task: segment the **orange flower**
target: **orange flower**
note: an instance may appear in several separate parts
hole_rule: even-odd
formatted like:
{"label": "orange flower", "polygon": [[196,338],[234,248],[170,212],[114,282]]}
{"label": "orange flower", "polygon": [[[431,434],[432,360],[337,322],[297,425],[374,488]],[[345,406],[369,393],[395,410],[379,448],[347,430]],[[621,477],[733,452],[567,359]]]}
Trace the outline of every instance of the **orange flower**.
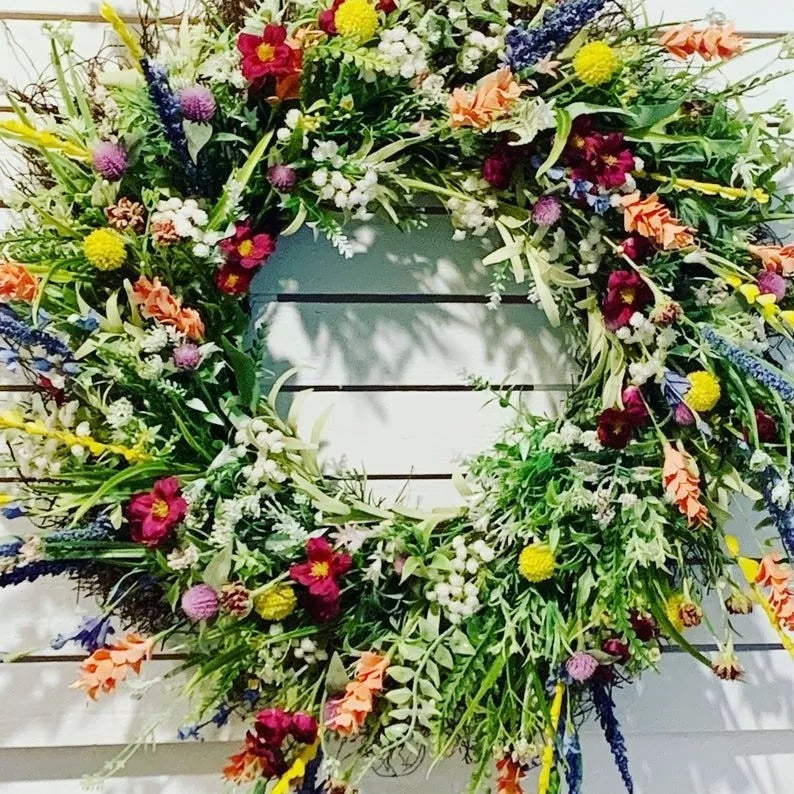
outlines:
{"label": "orange flower", "polygon": [[791,567],[780,563],[781,557],[777,551],[765,556],[761,562],[755,579],[755,583],[771,589],[769,597],[769,603],[780,625],[794,632],[794,593],[791,588],[794,583],[794,572]]}
{"label": "orange flower", "polygon": [[131,670],[139,675],[142,662],[151,658],[154,642],[150,639],[143,638],[136,634],[128,634],[124,639],[113,645],[98,649],[80,665],[80,678],[70,686],[75,689],[84,689],[91,698],[95,700],[100,691],[108,694],[113,692],[118,682],[126,680]]}
{"label": "orange flower", "polygon": [[32,302],[36,296],[39,281],[22,265],[8,261],[0,263],[0,302],[17,301]]}
{"label": "orange flower", "polygon": [[523,790],[521,782],[525,777],[525,773],[521,767],[513,761],[511,757],[506,756],[497,762],[496,766],[498,771],[497,782],[497,794],[523,794]]}
{"label": "orange flower", "polygon": [[204,326],[199,314],[196,310],[182,308],[180,300],[171,294],[169,288],[161,283],[156,276],[152,282],[142,275],[133,287],[133,299],[145,318],[156,320],[165,325],[171,325],[192,340],[202,340],[204,333]]}
{"label": "orange flower", "polygon": [[356,735],[373,709],[374,697],[383,689],[385,673],[390,663],[389,659],[370,652],[364,652],[357,666],[355,680],[348,684],[342,697],[329,703],[329,715],[326,721],[326,727],[339,733],[344,736]]}
{"label": "orange flower", "polygon": [[713,25],[697,31],[692,24],[685,24],[665,32],[660,39],[660,44],[676,57],[683,60],[698,53],[706,61],[717,59],[727,60],[743,52],[745,43],[743,39],[735,31],[735,24],[731,22],[725,26]]}
{"label": "orange flower", "polygon": [[223,774],[226,779],[237,784],[250,783],[262,776],[265,768],[264,759],[255,753],[251,746],[248,743],[240,752],[229,757],[227,765],[223,769]]}
{"label": "orange flower", "polygon": [[642,236],[654,241],[665,250],[676,250],[694,245],[694,237],[691,230],[674,218],[667,207],[658,200],[658,195],[654,194],[643,200],[641,195],[638,191],[623,198],[622,203],[625,209],[624,218],[625,229],[629,232],[635,232]]}
{"label": "orange flower", "polygon": [[749,249],[751,253],[761,261],[766,269],[787,276],[794,275],[794,245],[788,245],[786,246],[750,246]]}
{"label": "orange flower", "polygon": [[708,525],[710,521],[707,509],[701,501],[700,476],[697,466],[693,458],[681,448],[676,448],[665,442],[664,449],[665,457],[662,475],[664,488],[671,500],[688,519],[690,527],[696,524]]}
{"label": "orange flower", "polygon": [[477,129],[485,129],[496,119],[507,114],[527,87],[519,85],[514,79],[512,72],[506,67],[488,75],[480,80],[473,92],[463,88],[456,88],[449,97],[448,106],[450,113],[450,126],[455,127],[473,127]]}

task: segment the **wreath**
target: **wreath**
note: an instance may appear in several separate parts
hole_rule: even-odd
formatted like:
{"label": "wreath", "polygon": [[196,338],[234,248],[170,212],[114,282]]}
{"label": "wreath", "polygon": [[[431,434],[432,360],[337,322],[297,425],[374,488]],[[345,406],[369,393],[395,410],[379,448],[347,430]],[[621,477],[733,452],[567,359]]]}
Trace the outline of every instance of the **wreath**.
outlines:
{"label": "wreath", "polygon": [[[102,598],[102,610],[56,641],[86,650],[75,686],[96,699],[143,670],[158,645],[181,653],[191,714],[183,739],[238,718],[251,726],[223,774],[260,792],[351,792],[370,768],[390,769],[461,749],[472,764],[471,792],[489,788],[494,760],[498,792],[517,794],[534,766],[538,792],[582,791],[579,727],[591,713],[599,719],[628,792],[634,790],[612,692],[656,665],[667,645],[678,645],[727,681],[743,677],[733,643],[735,618],[759,607],[794,656],[792,571],[762,531],[751,550],[725,531],[732,498],[742,494],[767,509],[789,558],[794,552],[794,507],[790,501],[794,383],[785,370],[794,319],[794,246],[781,246],[773,224],[794,217],[781,180],[792,161],[792,117],[780,104],[767,113],[743,110],[741,98],[777,75],[726,85],[716,79],[721,62],[777,43],[750,47],[725,19],[656,28],[608,0],[519,3],[400,0],[206,0],[197,15],[170,22],[144,13],[140,37],[104,2],[101,10],[125,48],[79,62],[67,26],[52,26],[52,81],[9,93],[16,118],[2,123],[2,138],[23,148],[27,162],[9,202],[17,220],[2,238],[0,329],[2,361],[34,387],[0,421],[20,484],[3,498],[5,517],[26,516],[41,530],[0,546],[0,587],[65,573]],[[289,236],[307,226],[350,257],[349,222],[380,216],[410,230],[440,207],[451,217],[453,238],[482,237],[496,308],[509,281],[522,283],[553,326],[562,325],[582,375],[559,420],[519,412],[497,444],[468,461],[456,479],[466,506],[424,512],[372,498],[362,477],[331,477],[317,462],[321,428],[307,439],[295,431],[300,399],[284,417],[276,401],[289,374],[263,389],[264,330],[249,333],[248,291],[278,246],[289,251]],[[723,612],[708,621],[719,651],[709,659],[684,634],[704,621],[703,598],[717,592]],[[114,774],[127,753],[100,774]]]}

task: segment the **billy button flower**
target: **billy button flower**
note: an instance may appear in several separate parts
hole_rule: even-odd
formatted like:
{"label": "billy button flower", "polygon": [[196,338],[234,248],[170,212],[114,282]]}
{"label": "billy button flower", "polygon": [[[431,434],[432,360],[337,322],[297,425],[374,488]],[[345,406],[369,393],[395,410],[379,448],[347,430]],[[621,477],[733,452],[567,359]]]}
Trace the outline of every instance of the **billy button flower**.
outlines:
{"label": "billy button flower", "polygon": [[101,228],[93,231],[83,240],[82,247],[85,256],[89,263],[99,270],[106,271],[118,269],[122,266],[126,258],[126,244],[121,235],[110,229]]}
{"label": "billy button flower", "polygon": [[593,41],[580,48],[573,59],[574,70],[579,80],[587,85],[596,86],[608,82],[620,68],[620,60],[613,48],[603,41]]}
{"label": "billy button flower", "polygon": [[378,26],[378,15],[374,4],[366,0],[344,0],[337,9],[334,16],[334,26],[338,35],[356,40],[359,44],[363,44],[371,39],[376,33]]}
{"label": "billy button flower", "polygon": [[705,413],[715,408],[721,396],[721,387],[719,381],[712,373],[705,371],[698,371],[689,374],[688,379],[691,387],[684,397],[684,402],[690,409],[699,413]]}
{"label": "billy button flower", "polygon": [[556,558],[550,547],[545,544],[533,544],[523,548],[518,561],[518,569],[521,575],[530,582],[537,583],[545,581],[553,577],[556,566]]}
{"label": "billy button flower", "polygon": [[292,614],[297,604],[297,599],[293,588],[285,583],[268,587],[265,590],[254,597],[254,609],[263,620],[270,621],[280,621]]}

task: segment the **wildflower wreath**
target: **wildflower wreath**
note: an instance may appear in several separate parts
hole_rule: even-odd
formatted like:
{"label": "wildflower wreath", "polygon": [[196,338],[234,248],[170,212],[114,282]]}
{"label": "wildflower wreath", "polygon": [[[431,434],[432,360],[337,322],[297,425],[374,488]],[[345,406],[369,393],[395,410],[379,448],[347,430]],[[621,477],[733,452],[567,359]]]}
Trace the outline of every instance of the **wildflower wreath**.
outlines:
{"label": "wildflower wreath", "polygon": [[[161,642],[184,654],[192,737],[235,716],[252,725],[224,776],[273,794],[352,791],[368,770],[463,749],[472,763],[472,793],[489,788],[494,760],[498,792],[516,794],[535,765],[539,793],[582,790],[578,728],[591,712],[600,720],[628,792],[633,786],[613,699],[614,688],[658,664],[663,647],[676,643],[725,680],[743,675],[733,647],[734,617],[760,606],[790,652],[794,615],[792,571],[764,536],[749,550],[723,530],[736,493],[768,509],[789,558],[794,552],[794,507],[790,500],[794,385],[784,367],[794,322],[794,246],[779,245],[774,223],[794,217],[780,181],[794,158],[789,111],[749,112],[739,102],[766,78],[724,86],[717,69],[749,47],[725,19],[660,28],[608,0],[461,3],[456,0],[209,0],[176,26],[145,17],[139,36],[104,2],[101,11],[125,47],[109,58],[78,62],[66,28],[51,29],[53,81],[32,92],[9,90],[16,118],[2,123],[2,138],[24,149],[28,164],[9,200],[17,219],[2,239],[0,330],[3,362],[36,387],[0,419],[19,486],[3,499],[6,517],[26,515],[41,531],[0,545],[0,586],[66,573],[102,597],[102,611],[55,644],[77,643],[88,652],[74,686],[95,699],[141,671]],[[482,236],[497,302],[510,278],[523,283],[553,325],[562,325],[582,375],[559,420],[520,414],[496,446],[468,461],[458,481],[466,507],[427,512],[376,503],[354,478],[329,478],[317,464],[318,437],[302,439],[276,402],[283,378],[262,393],[263,330],[250,334],[247,292],[275,249],[306,225],[349,255],[346,224],[378,214],[405,228],[418,227],[433,206],[447,210],[456,238]],[[720,652],[708,659],[683,636],[703,620],[702,598],[713,591],[725,609],[709,622]],[[115,614],[131,632],[116,635]]]}

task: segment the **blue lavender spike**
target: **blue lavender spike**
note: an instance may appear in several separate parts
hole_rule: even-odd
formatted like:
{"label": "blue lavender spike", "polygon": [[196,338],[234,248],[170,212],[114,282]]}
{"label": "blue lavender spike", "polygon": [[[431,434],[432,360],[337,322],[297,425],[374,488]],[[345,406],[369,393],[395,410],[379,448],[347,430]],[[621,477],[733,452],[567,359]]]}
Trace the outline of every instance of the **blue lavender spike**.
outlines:
{"label": "blue lavender spike", "polygon": [[577,33],[597,15],[606,4],[606,0],[567,0],[547,11],[539,25],[528,30],[518,25],[509,31],[506,36],[507,54],[507,63],[514,73],[533,66],[545,57],[561,50],[575,37]]}
{"label": "blue lavender spike", "polygon": [[762,474],[762,491],[765,507],[773,520],[781,538],[783,545],[790,560],[794,560],[794,505],[790,501],[786,507],[782,507],[773,500],[772,495],[773,490],[781,481],[780,474],[772,467],[767,467]]}
{"label": "blue lavender spike", "polygon": [[323,794],[326,790],[325,785],[317,779],[320,766],[322,762],[322,752],[318,751],[316,757],[306,765],[306,772],[297,794]]}
{"label": "blue lavender spike", "polygon": [[568,790],[568,794],[581,794],[581,787],[583,779],[583,772],[581,750],[578,733],[575,728],[571,733],[566,734],[564,741],[564,756],[566,764],[566,782]]}
{"label": "blue lavender spike", "polygon": [[0,336],[27,347],[41,346],[49,355],[59,356],[68,361],[72,361],[72,354],[67,345],[50,333],[29,327],[19,320],[6,315],[0,318]]}
{"label": "blue lavender spike", "polygon": [[610,689],[603,685],[597,683],[592,685],[591,690],[593,702],[603,731],[628,794],[634,794],[634,784],[630,773],[624,738],[615,714],[615,704]]}
{"label": "blue lavender spike", "polygon": [[110,622],[110,616],[87,616],[83,618],[75,631],[69,635],[59,634],[52,640],[51,647],[58,651],[68,643],[75,643],[89,653],[93,652],[105,646],[108,635],[116,633]]}

